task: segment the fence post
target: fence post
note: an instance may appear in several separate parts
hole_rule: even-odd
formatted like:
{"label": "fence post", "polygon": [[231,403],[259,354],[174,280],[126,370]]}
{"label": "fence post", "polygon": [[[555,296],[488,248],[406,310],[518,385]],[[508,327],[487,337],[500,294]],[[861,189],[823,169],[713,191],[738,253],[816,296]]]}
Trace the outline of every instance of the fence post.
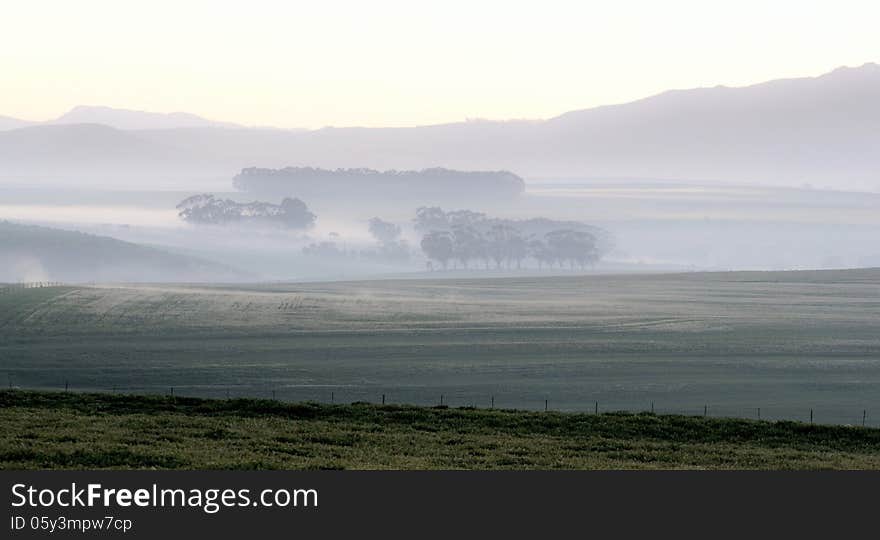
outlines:
{"label": "fence post", "polygon": [[595,404],[595,414],[598,415],[598,401],[596,401]]}
{"label": "fence post", "polygon": [[654,414],[655,410],[654,409],[654,403],[652,400],[651,405],[651,414]]}
{"label": "fence post", "polygon": [[385,400],[386,402],[385,395],[385,394],[382,394],[382,405],[385,405]]}
{"label": "fence post", "polygon": [[444,397],[442,393],[440,396],[440,405],[442,406],[444,403]]}
{"label": "fence post", "polygon": [[491,396],[491,404],[490,408],[494,409],[494,396],[495,395]]}
{"label": "fence post", "polygon": [[170,394],[173,398],[174,394],[174,389],[172,386],[170,389]]}
{"label": "fence post", "polygon": [[548,409],[548,401],[549,400],[545,399],[545,413]]}
{"label": "fence post", "polygon": [[65,381],[65,392],[68,392],[69,386],[69,382],[67,381]]}
{"label": "fence post", "polygon": [[331,404],[335,403],[335,396],[334,392],[331,391]]}
{"label": "fence post", "polygon": [[757,416],[760,421],[761,418],[761,410],[759,406],[757,409]]}
{"label": "fence post", "polygon": [[866,423],[866,410],[863,410],[862,426],[864,427]]}
{"label": "fence post", "polygon": [[810,424],[813,424],[813,410],[811,407],[810,412]]}

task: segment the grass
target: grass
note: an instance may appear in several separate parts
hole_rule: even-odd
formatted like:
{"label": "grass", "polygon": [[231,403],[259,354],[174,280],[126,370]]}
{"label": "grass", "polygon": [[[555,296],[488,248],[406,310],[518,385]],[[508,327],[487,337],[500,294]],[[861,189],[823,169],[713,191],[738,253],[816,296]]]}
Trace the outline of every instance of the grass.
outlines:
{"label": "grass", "polygon": [[244,399],[222,400],[110,394],[91,394],[10,390],[0,392],[0,468],[9,469],[463,469],[880,469],[880,429],[669,415],[619,413],[589,414],[363,404],[335,405]]}
{"label": "grass", "polygon": [[242,397],[324,402],[376,401],[385,393],[389,402],[433,405],[442,394],[449,405],[489,404],[492,395],[498,407],[539,410],[549,398],[551,408],[569,412],[600,410],[645,410],[654,402],[659,413],[698,414],[708,405],[711,416],[756,417],[808,421],[812,408],[817,423],[860,424],[865,413],[868,425],[880,425],[880,269],[839,271],[702,273],[667,275],[520,277],[481,279],[391,280],[296,284],[78,286],[12,290],[0,295],[0,385],[42,390],[111,391],[150,394],[167,393],[205,398]]}

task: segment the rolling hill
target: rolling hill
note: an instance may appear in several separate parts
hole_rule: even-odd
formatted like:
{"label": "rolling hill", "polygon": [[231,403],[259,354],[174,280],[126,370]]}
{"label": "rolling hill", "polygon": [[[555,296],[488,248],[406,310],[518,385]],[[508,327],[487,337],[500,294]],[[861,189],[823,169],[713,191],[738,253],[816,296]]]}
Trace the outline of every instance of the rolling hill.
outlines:
{"label": "rolling hill", "polygon": [[18,224],[0,221],[0,282],[68,281],[73,282],[108,281],[203,281],[244,279],[247,275],[232,268],[205,260],[111,238],[51,228]]}

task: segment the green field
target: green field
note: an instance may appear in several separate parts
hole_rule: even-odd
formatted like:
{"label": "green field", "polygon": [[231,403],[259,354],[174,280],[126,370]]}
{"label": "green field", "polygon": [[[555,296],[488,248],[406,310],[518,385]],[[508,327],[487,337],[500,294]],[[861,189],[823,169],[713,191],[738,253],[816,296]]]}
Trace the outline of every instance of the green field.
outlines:
{"label": "green field", "polygon": [[0,468],[173,468],[196,469],[542,469],[623,468],[848,469],[880,469],[880,429],[813,425],[799,423],[622,413],[586,414],[369,405],[286,404],[269,400],[226,400],[49,392],[0,391]]}
{"label": "green field", "polygon": [[812,408],[815,422],[880,426],[880,269],[851,271],[602,276],[411,280],[237,286],[163,285],[79,286],[5,291],[0,296],[0,381],[19,388],[88,391],[170,394],[222,398],[228,396],[339,403],[362,401],[423,405],[445,404],[486,408],[494,397],[496,407],[544,410],[583,411],[632,410],[671,413],[758,418],[808,421]]}

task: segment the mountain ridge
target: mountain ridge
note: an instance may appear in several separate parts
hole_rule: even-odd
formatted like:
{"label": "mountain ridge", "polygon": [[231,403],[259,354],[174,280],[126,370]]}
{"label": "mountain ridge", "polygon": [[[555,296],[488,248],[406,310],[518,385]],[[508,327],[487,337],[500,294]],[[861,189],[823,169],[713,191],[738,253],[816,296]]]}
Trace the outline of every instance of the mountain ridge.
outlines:
{"label": "mountain ridge", "polygon": [[[552,121],[569,115],[602,109],[631,105],[673,94],[725,90],[742,90],[797,81],[831,79],[871,72],[880,78],[880,63],[867,62],[859,66],[840,66],[828,72],[815,76],[792,77],[776,79],[740,86],[720,85],[671,89],[626,102],[605,104],[568,111],[543,119],[514,119],[496,120],[482,119],[477,122],[471,120],[443,122],[436,124],[391,127],[385,126],[366,127],[362,126],[327,126],[311,130],[298,128],[282,128],[271,126],[247,126],[232,122],[210,120],[195,114],[181,111],[164,113],[99,105],[77,105],[56,118],[44,121],[29,121],[6,115],[0,115],[0,130],[9,129],[6,125],[14,125],[18,127],[59,124],[102,124],[122,130],[141,130],[210,127],[224,127],[240,129],[259,129],[289,131],[314,131],[344,129],[408,129],[481,123],[486,124],[531,124]],[[168,119],[171,125],[125,127],[109,123],[97,121],[89,116],[101,114],[142,115],[161,123],[161,119]]]}
{"label": "mountain ridge", "polygon": [[107,125],[122,130],[157,129],[169,129],[193,127],[218,127],[239,128],[244,127],[235,123],[213,121],[191,113],[182,112],[160,113],[137,110],[97,106],[77,105],[66,113],[51,121],[50,124],[71,124],[94,123]]}
{"label": "mountain ridge", "polygon": [[[142,145],[145,152],[132,156],[132,169],[231,176],[246,167],[278,168],[300,166],[324,168],[423,169],[438,167],[465,170],[508,170],[527,178],[631,177],[703,180],[783,186],[811,186],[836,189],[880,190],[880,84],[880,66],[870,62],[859,67],[842,67],[817,77],[780,79],[738,88],[721,86],[668,91],[631,102],[571,111],[546,120],[461,122],[413,127],[374,128],[354,127],[302,131],[204,126],[163,129],[117,130],[117,137],[131,147]],[[95,151],[97,144],[71,137],[72,147],[42,144],[37,134],[52,127],[76,130],[78,124],[39,125],[0,132],[0,174],[39,174],[47,170],[70,170],[79,174],[110,173],[121,159]],[[81,144],[94,159],[72,160]],[[50,142],[58,135],[47,132],[45,136]],[[17,152],[4,151],[4,146],[18,148]]]}

